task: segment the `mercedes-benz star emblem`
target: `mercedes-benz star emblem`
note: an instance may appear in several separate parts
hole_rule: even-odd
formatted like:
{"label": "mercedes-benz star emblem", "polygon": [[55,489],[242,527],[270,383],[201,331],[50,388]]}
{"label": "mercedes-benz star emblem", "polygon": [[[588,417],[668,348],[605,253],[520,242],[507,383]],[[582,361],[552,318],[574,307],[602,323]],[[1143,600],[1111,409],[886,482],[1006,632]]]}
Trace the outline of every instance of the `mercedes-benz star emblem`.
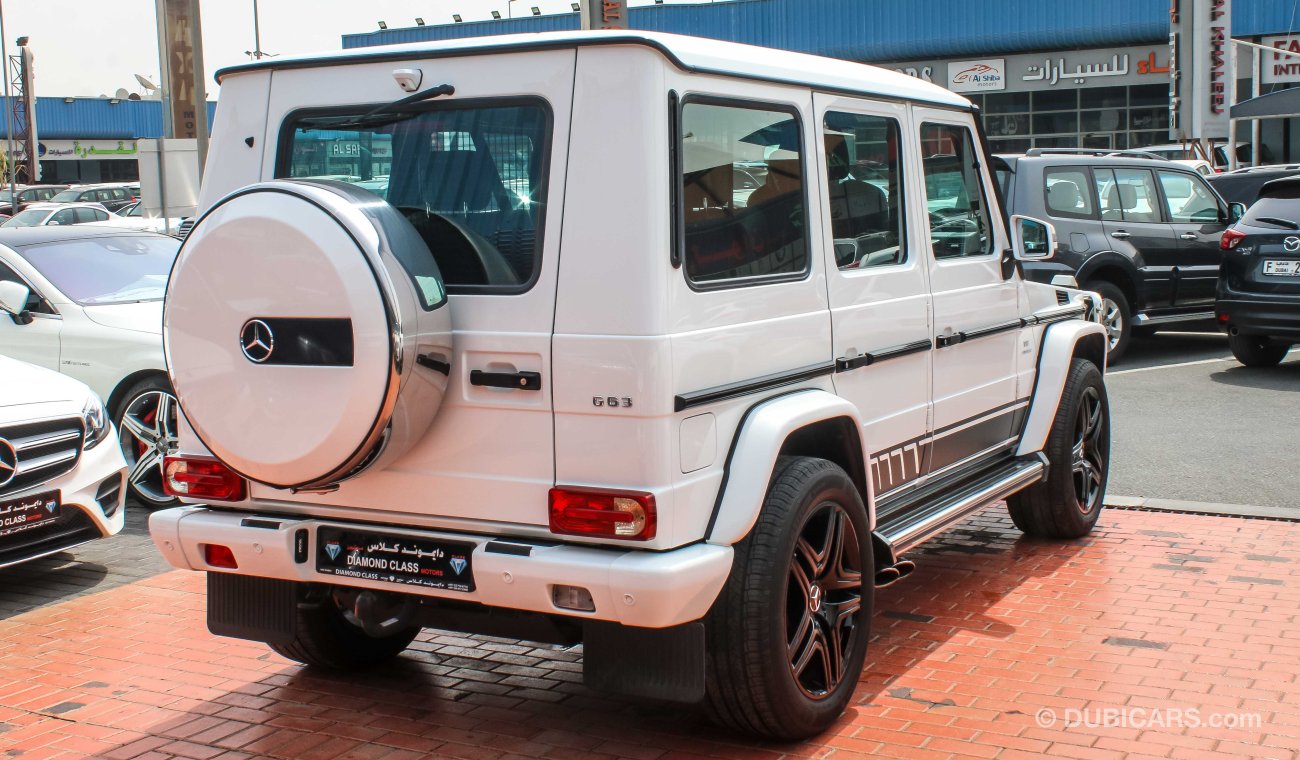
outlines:
{"label": "mercedes-benz star emblem", "polygon": [[809,590],[809,607],[811,612],[816,613],[820,611],[823,602],[822,589],[815,584],[811,584]]}
{"label": "mercedes-benz star emblem", "polygon": [[17,455],[16,450],[10,442],[4,439],[0,439],[0,487],[7,485],[16,477],[17,471]]}
{"label": "mercedes-benz star emblem", "polygon": [[244,324],[240,334],[240,346],[243,353],[248,360],[254,363],[264,363],[269,360],[274,350],[275,343],[273,332],[267,323],[259,319],[251,319]]}
{"label": "mercedes-benz star emblem", "polygon": [[1289,252],[1294,252],[1300,249],[1300,237],[1291,236],[1286,238],[1283,242],[1285,250]]}

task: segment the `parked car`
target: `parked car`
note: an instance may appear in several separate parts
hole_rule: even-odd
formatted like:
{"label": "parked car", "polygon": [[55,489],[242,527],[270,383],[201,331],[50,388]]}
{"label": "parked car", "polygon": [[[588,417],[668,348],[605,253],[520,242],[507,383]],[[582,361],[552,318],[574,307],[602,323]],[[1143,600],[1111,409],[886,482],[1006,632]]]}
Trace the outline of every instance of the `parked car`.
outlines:
{"label": "parked car", "polygon": [[110,213],[100,203],[40,203],[30,205],[27,209],[0,224],[0,228],[15,228],[45,226],[64,226],[102,222],[110,219]]}
{"label": "parked car", "polygon": [[100,204],[110,211],[115,211],[133,202],[138,199],[123,186],[119,184],[98,184],[94,185],[82,185],[70,187],[54,195],[50,200],[55,203],[96,202]]}
{"label": "parked car", "polygon": [[[1209,150],[1208,157],[1190,145],[1172,143],[1143,147],[1137,150],[1170,160],[1206,162],[1211,165],[1213,173],[1228,172],[1231,168],[1227,142],[1213,142]],[[1251,147],[1249,143],[1238,143],[1236,148],[1238,163],[1251,163]]]}
{"label": "parked car", "polygon": [[1053,261],[1024,263],[1025,277],[1047,283],[1060,276],[1072,277],[1085,288],[1102,294],[1112,363],[1124,355],[1134,333],[1151,334],[1160,327],[1191,324],[1211,320],[1220,259],[1219,239],[1230,220],[1229,207],[1198,174],[1173,161],[1127,157],[1116,153],[1061,150],[1033,150],[1022,156],[998,156],[1003,187],[1010,212],[1050,219],[1058,234],[1059,250]]}
{"label": "parked car", "polygon": [[98,229],[81,225],[72,227],[42,227],[0,231],[0,280],[16,283],[29,292],[24,308],[8,308],[9,318],[0,317],[0,353],[62,372],[87,384],[104,399],[118,433],[117,443],[130,468],[128,485],[133,495],[147,506],[158,507],[174,502],[162,489],[162,457],[175,448],[176,403],[166,376],[161,337],[161,299],[180,243],[175,238],[143,232]]}
{"label": "parked car", "polygon": [[178,234],[183,218],[179,217],[166,218],[146,216],[141,202],[137,201],[113,213],[111,212],[106,220],[92,222],[92,226],[102,226],[141,230],[174,235]]}
{"label": "parked car", "polygon": [[28,207],[31,203],[35,203],[48,201],[59,192],[66,189],[67,185],[55,184],[47,184],[43,185],[18,185],[16,196],[18,200],[16,207],[13,201],[13,195],[7,186],[0,190],[0,214],[11,216]]}
{"label": "parked car", "polygon": [[1249,208],[1258,198],[1260,189],[1268,182],[1287,177],[1300,176],[1300,164],[1245,167],[1229,172],[1215,175],[1206,180],[1224,200],[1230,203],[1241,203]]}
{"label": "parked car", "polygon": [[1280,363],[1294,344],[1300,343],[1300,177],[1270,180],[1262,188],[1258,199],[1235,225],[1224,233],[1221,244],[1225,253],[1218,285],[1215,308],[1217,321],[1228,335],[1232,352],[1239,362],[1248,366],[1271,366]]}
{"label": "parked car", "polygon": [[[912,571],[905,552],[974,511],[1007,498],[1013,521],[1030,535],[1079,538],[1095,525],[1110,465],[1104,329],[1095,316],[1099,296],[1024,281],[1003,251],[1025,262],[1053,255],[1051,225],[1019,216],[1005,225],[970,101],[935,85],[860,64],[679,35],[573,32],[477,39],[471,56],[459,42],[349,51],[320,60],[277,58],[226,70],[197,217],[171,277],[163,312],[169,371],[182,406],[179,450],[165,462],[169,490],[201,505],[154,512],[149,529],[162,555],[176,567],[208,572],[210,630],[257,641],[314,668],[366,668],[400,654],[424,625],[584,645],[585,682],[597,689],[711,706],[717,720],[746,732],[792,740],[826,729],[850,701],[865,661],[874,589]],[[388,173],[386,200],[344,182],[316,179],[326,147],[344,130],[368,149],[356,175]],[[394,66],[428,71],[426,90],[409,95],[391,78]],[[870,181],[854,176],[855,154],[879,157]],[[247,136],[279,153],[272,161],[247,148]],[[597,73],[620,71],[616,97]],[[251,105],[270,118],[249,123]]]}
{"label": "parked car", "polygon": [[[113,427],[99,398],[85,385],[59,373],[0,356],[0,481],[0,568],[50,555],[121,531],[124,523],[125,463],[113,440]],[[0,280],[0,308],[11,308],[27,297],[24,289],[12,282]]]}

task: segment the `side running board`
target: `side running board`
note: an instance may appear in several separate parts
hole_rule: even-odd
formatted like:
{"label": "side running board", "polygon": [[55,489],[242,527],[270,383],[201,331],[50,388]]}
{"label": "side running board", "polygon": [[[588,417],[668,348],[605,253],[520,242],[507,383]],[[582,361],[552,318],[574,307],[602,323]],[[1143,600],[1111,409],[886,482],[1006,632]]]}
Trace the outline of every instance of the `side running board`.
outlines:
{"label": "side running board", "polygon": [[1047,470],[1046,458],[1041,454],[1009,461],[943,494],[933,501],[897,515],[877,527],[876,533],[880,540],[889,547],[891,555],[883,565],[890,566],[900,560],[902,554],[955,524],[979,508],[995,502],[1045,477]]}

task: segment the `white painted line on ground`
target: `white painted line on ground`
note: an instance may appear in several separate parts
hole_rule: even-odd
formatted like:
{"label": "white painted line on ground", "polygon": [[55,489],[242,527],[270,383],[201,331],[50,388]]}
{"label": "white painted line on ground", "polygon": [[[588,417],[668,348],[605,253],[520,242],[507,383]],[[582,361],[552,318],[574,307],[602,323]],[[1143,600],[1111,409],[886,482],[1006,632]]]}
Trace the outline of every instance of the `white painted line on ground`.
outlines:
{"label": "white painted line on ground", "polygon": [[1115,371],[1107,371],[1107,376],[1135,373],[1158,370],[1216,363],[1227,361],[1234,361],[1233,357],[1229,356],[1227,357],[1201,360],[1179,363],[1158,365]]}

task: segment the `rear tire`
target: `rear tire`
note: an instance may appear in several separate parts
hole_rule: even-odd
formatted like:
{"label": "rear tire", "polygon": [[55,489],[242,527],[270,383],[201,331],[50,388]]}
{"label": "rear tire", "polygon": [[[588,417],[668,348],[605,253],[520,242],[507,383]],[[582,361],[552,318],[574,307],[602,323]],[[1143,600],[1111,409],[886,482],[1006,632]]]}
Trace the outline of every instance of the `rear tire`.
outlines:
{"label": "rear tire", "polygon": [[373,637],[348,620],[330,595],[318,604],[298,603],[295,641],[288,644],[267,644],[271,649],[282,656],[309,666],[323,669],[344,671],[364,669],[395,658],[409,646],[421,629],[417,626],[400,630],[387,637]]}
{"label": "rear tire", "polygon": [[750,534],[736,546],[732,574],[706,620],[707,676],[705,706],[713,720],[736,731],[782,740],[797,740],[814,736],[834,723],[850,701],[864,665],[872,609],[874,569],[867,511],[854,483],[840,467],[826,460],[806,457],[780,457],[758,520]]}
{"label": "rear tire", "polygon": [[1108,363],[1115,363],[1121,359],[1130,346],[1132,334],[1132,307],[1123,291],[1113,283],[1106,281],[1093,281],[1086,284],[1084,288],[1098,293],[1104,299],[1101,308],[1103,319],[1103,324],[1108,334]]}
{"label": "rear tire", "polygon": [[1290,344],[1277,342],[1265,336],[1237,334],[1229,336],[1229,344],[1234,357],[1242,364],[1249,367],[1269,367],[1278,365],[1287,354],[1290,349]]}
{"label": "rear tire", "polygon": [[1096,365],[1085,359],[1074,358],[1072,362],[1060,403],[1044,451],[1049,461],[1049,477],[1007,498],[1008,510],[1016,526],[1026,534],[1039,537],[1065,539],[1079,538],[1091,532],[1098,519],[1103,503],[1108,475],[1110,434],[1108,399],[1101,372]]}

